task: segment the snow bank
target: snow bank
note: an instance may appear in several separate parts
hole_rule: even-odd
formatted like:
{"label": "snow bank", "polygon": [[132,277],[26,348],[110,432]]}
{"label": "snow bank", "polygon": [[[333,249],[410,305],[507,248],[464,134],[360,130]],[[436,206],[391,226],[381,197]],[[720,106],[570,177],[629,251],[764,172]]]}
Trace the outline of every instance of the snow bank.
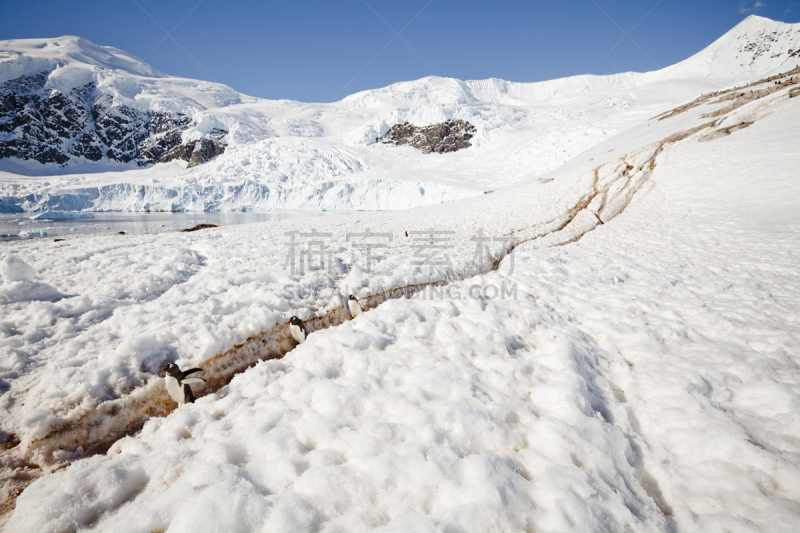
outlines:
{"label": "snow bank", "polygon": [[27,263],[16,254],[9,254],[0,263],[0,274],[5,284],[21,281],[33,281],[36,277],[36,273],[34,269],[30,267]]}
{"label": "snow bank", "polygon": [[13,253],[6,255],[0,261],[0,275],[4,281],[0,288],[0,304],[10,304],[27,301],[56,301],[65,296],[51,286],[36,281],[37,275],[36,271],[18,255]]}

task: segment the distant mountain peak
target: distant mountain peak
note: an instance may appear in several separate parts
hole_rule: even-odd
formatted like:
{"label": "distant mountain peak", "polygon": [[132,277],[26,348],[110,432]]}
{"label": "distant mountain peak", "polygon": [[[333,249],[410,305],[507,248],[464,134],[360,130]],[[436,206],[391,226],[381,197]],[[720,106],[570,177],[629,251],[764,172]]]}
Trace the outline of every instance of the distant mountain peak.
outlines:
{"label": "distant mountain peak", "polygon": [[787,70],[800,63],[792,53],[800,47],[800,24],[788,24],[756,15],[750,15],[737,25],[705,49],[685,61],[666,69],[671,73],[682,70],[703,72],[708,76],[721,76],[739,73],[765,75],[780,69]]}
{"label": "distant mountain peak", "polygon": [[140,59],[117,48],[97,45],[86,38],[70,35],[57,38],[27,39],[0,41],[0,83],[20,76],[11,68],[13,63],[26,63],[30,67],[49,71],[70,66],[87,69],[107,69],[123,72],[131,75],[158,78],[168,77]]}

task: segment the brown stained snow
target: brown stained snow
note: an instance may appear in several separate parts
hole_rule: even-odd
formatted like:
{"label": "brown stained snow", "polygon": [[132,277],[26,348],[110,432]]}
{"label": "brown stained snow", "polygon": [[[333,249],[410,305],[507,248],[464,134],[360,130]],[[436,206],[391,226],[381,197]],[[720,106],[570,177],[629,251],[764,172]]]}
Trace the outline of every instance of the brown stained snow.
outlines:
{"label": "brown stained snow", "polygon": [[[714,97],[720,97],[710,104],[721,103],[730,100],[745,99],[742,103],[724,111],[719,109],[716,115],[709,113],[701,117],[713,117],[719,114],[726,114],[744,104],[790,86],[800,83],[800,78],[793,78],[800,73],[800,66],[792,70],[762,79],[743,86],[721,91],[716,91],[702,95],[693,101],[675,108],[655,117],[660,121],[670,118],[703,104],[709,103]],[[758,91],[743,92],[746,89],[769,83],[774,84]],[[793,77],[777,84],[773,82],[792,76]],[[761,94],[755,97],[751,95]]]}
{"label": "brown stained snow", "polygon": [[790,86],[796,85],[798,81],[792,79],[781,82],[777,82],[762,89],[748,92],[732,93],[721,98],[711,104],[721,103],[732,99],[732,103],[716,111],[701,115],[701,118],[712,118],[727,114],[748,103],[759,99]]}

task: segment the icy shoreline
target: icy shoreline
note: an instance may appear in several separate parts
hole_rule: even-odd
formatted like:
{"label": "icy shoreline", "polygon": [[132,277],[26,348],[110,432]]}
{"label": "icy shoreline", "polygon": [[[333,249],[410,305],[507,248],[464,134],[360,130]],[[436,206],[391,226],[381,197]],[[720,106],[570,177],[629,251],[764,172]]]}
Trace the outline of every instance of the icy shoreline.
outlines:
{"label": "icy shoreline", "polygon": [[[93,212],[87,213],[55,212],[57,220],[45,219],[41,220],[29,213],[0,213],[0,241],[34,238],[51,238],[70,239],[92,235],[119,235],[122,231],[125,235],[146,234],[159,234],[173,232],[203,224],[213,224],[220,227],[234,225],[275,221],[292,218],[305,218],[312,220],[318,217],[330,216],[334,213],[321,211],[308,212],[296,211],[270,211],[257,213],[253,212],[177,213],[163,212],[138,213],[134,212]],[[76,218],[75,215],[89,215],[91,218]]]}
{"label": "icy shoreline", "polygon": [[399,210],[451,201],[483,194],[481,191],[402,181],[341,180],[321,183],[311,188],[277,189],[253,182],[215,186],[188,185],[177,188],[122,183],[104,186],[57,190],[23,196],[0,196],[0,213],[60,211],[178,212],[293,211],[376,211]]}

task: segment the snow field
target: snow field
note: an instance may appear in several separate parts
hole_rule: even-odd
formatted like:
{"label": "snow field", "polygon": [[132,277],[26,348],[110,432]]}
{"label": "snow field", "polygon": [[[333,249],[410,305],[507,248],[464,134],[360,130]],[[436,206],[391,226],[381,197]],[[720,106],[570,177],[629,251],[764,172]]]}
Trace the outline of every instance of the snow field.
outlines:
{"label": "snow field", "polygon": [[[32,301],[8,308],[6,326],[12,340],[3,347],[6,361],[2,378],[11,392],[2,398],[7,411],[6,427],[22,441],[20,449],[37,456],[39,464],[48,465],[71,460],[81,439],[89,438],[79,425],[80,438],[64,433],[65,428],[94,419],[99,405],[122,397],[151,382],[165,359],[194,367],[262,332],[273,330],[294,313],[304,320],[329,313],[342,305],[341,296],[353,292],[361,298],[393,289],[462,278],[486,271],[516,241],[533,240],[532,247],[553,246],[574,241],[600,224],[610,206],[624,207],[659,154],[660,140],[689,127],[705,109],[701,107],[668,121],[651,122],[613,144],[624,156],[619,160],[602,146],[558,174],[558,180],[436,208],[392,215],[358,215],[320,220],[321,231],[330,233],[328,271],[291,272],[286,269],[287,231],[310,231],[301,220],[188,234],[86,238],[77,246],[59,244],[60,257],[53,258],[51,243],[35,242],[15,244],[33,263],[47,268],[44,276],[60,293],[78,296],[53,302]],[[372,273],[356,269],[353,243],[341,242],[344,235],[362,233],[366,230],[392,235],[392,241],[383,241]],[[451,232],[444,236],[451,265],[435,273],[412,262],[426,243],[430,230]],[[476,255],[476,242],[482,231],[487,238],[484,253]],[[138,409],[149,409],[139,396],[154,385],[149,385],[132,398]],[[122,416],[117,431],[125,431],[131,419]],[[116,413],[115,403],[106,406]]]}
{"label": "snow field", "polygon": [[[107,530],[124,525],[131,532],[163,528],[256,531],[275,529],[338,531],[366,529],[420,531],[452,527],[476,530],[551,528],[613,529],[664,530],[665,521],[636,480],[632,449],[624,434],[604,423],[598,412],[613,397],[597,383],[599,358],[576,333],[547,327],[548,314],[529,302],[433,302],[392,300],[355,321],[316,334],[281,361],[265,362],[236,378],[226,390],[168,418],[149,421],[139,439],[123,439],[105,457],[86,460],[70,489],[22,496],[35,498],[43,512],[25,523],[46,525],[54,531],[77,526]],[[110,520],[95,521],[102,511],[117,511]],[[74,509],[58,516],[45,509]],[[145,516],[136,511],[141,504],[150,510]],[[23,527],[12,519],[7,528]],[[233,505],[227,495],[237,493]]]}
{"label": "snow field", "polygon": [[[793,204],[797,199],[797,155],[785,149],[797,140],[798,107],[790,101],[771,108],[773,113],[712,147],[705,143],[682,143],[664,154],[652,182],[615,223],[588,234],[568,253],[551,249],[530,253],[531,267],[518,268],[527,280],[550,279],[535,294],[567,314],[615,362],[605,375],[627,409],[615,424],[628,427],[646,441],[643,458],[679,531],[794,531],[800,511],[797,408],[800,401],[796,307],[800,286],[795,266],[800,250],[799,223]],[[581,274],[584,264],[591,264],[599,271]]]}
{"label": "snow field", "polygon": [[[362,225],[331,216],[319,221],[321,231],[328,231],[342,241],[346,232],[362,233],[365,228],[394,235],[386,257],[372,266],[391,275],[376,277],[352,268],[353,250],[340,241],[329,242],[335,269],[292,273],[285,268],[287,231],[309,231],[306,221],[244,226],[233,232],[223,228],[190,234],[89,237],[55,245],[59,255],[53,255],[53,243],[41,241],[14,243],[22,259],[39,270],[38,276],[71,297],[54,301],[23,301],[6,308],[4,325],[10,341],[4,345],[4,383],[15,391],[2,397],[11,419],[17,420],[7,426],[29,446],[43,448],[44,462],[53,450],[49,444],[34,441],[96,409],[98,404],[118,397],[149,381],[161,382],[153,376],[165,359],[178,359],[181,365],[200,363],[261,332],[282,324],[294,313],[305,320],[340,306],[339,293],[346,290],[361,295],[376,294],[392,288],[438,280],[439,274],[408,264],[406,259],[414,253],[412,238],[401,240],[396,220],[380,222],[374,215]],[[449,254],[454,260],[451,276],[473,271],[475,243],[468,241],[472,227],[464,226]],[[418,228],[404,217],[408,230],[428,230],[427,222]],[[497,251],[502,243],[487,243]],[[232,261],[231,250],[242,251]]]}

